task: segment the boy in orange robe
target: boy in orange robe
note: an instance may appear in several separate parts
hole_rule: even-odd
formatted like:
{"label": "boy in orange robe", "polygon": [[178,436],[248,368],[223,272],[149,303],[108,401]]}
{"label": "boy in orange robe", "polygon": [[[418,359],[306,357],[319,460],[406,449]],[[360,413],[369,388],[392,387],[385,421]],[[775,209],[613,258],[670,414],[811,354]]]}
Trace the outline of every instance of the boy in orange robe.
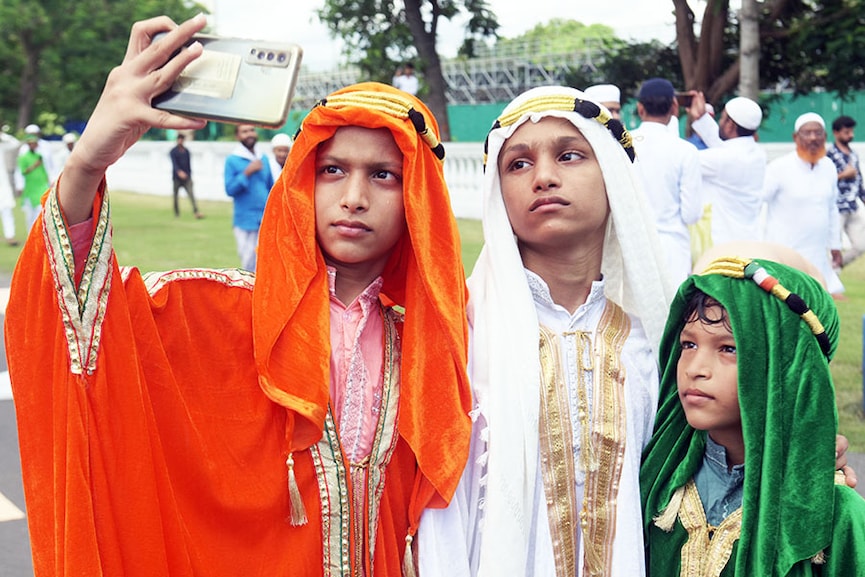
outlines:
{"label": "boy in orange robe", "polygon": [[[272,191],[261,230],[257,276],[238,270],[190,269],[142,275],[135,269],[118,268],[112,246],[105,172],[148,128],[199,129],[205,122],[152,109],[150,99],[168,88],[184,66],[202,54],[198,43],[170,58],[206,22],[201,15],[178,26],[164,16],[134,24],[125,61],[111,72],[102,96],[56,187],[46,195],[44,213],[25,247],[14,276],[6,324],[9,366],[17,414],[29,525],[36,576],[396,575],[413,569],[411,542],[424,507],[446,505],[458,481],[468,453],[470,395],[466,379],[465,288],[458,235],[442,173],[443,152],[434,118],[419,100],[385,85],[367,83],[339,90],[315,107],[305,119],[281,177]],[[151,37],[169,31],[157,44]]]}

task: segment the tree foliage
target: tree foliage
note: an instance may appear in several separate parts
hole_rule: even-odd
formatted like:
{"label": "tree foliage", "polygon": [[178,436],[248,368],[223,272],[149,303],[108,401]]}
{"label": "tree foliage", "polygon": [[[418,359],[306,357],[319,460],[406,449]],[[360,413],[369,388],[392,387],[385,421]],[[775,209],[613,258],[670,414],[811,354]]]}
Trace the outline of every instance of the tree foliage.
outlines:
{"label": "tree foliage", "polygon": [[[777,88],[789,89],[798,94],[805,94],[817,88],[837,92],[843,97],[854,91],[865,88],[865,68],[860,57],[865,51],[865,0],[766,0],[760,4],[760,86],[762,90]],[[705,91],[710,101],[720,101],[735,92],[739,76],[738,41],[739,35],[738,14],[730,10],[729,0],[708,0],[702,15],[699,35],[695,32],[696,16],[685,0],[672,0],[675,8],[677,27],[677,43],[685,87]]]}
{"label": "tree foliage", "polygon": [[72,3],[61,0],[0,0],[0,52],[7,74],[0,78],[0,118],[20,128],[40,117],[55,117],[62,121],[84,120],[89,116],[98,99],[108,73],[123,60],[132,22],[166,13],[176,21],[181,21],[205,10],[201,6],[184,0],[78,0]]}
{"label": "tree foliage", "polygon": [[412,60],[422,74],[424,99],[439,122],[442,138],[448,141],[450,133],[447,117],[445,93],[446,87],[436,46],[439,19],[451,20],[461,15],[468,16],[461,52],[471,56],[477,43],[484,38],[495,35],[498,28],[497,19],[484,0],[325,0],[324,6],[317,15],[337,37],[343,38],[347,60],[359,66],[368,79],[389,83],[394,70],[400,62]]}
{"label": "tree foliage", "polygon": [[616,38],[614,30],[609,26],[601,24],[586,25],[578,21],[560,18],[555,18],[545,23],[538,24],[524,33],[513,38],[501,38],[496,43],[496,50],[507,50],[512,47],[521,49],[532,55],[555,54],[564,54],[587,50],[612,50],[624,45],[624,42]]}

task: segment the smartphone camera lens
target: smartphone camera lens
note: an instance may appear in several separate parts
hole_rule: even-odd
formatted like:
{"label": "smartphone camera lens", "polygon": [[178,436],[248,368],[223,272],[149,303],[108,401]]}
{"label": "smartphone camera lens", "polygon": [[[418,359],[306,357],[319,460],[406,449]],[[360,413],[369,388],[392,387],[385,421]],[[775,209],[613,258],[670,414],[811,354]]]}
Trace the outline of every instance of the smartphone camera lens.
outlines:
{"label": "smartphone camera lens", "polygon": [[269,52],[267,55],[267,59],[268,61],[272,61],[273,60],[275,56],[273,52]]}
{"label": "smartphone camera lens", "polygon": [[262,50],[261,52],[258,52],[257,56],[259,60],[263,60],[265,58],[265,54]]}
{"label": "smartphone camera lens", "polygon": [[279,53],[277,57],[277,61],[280,63],[284,63],[286,60],[286,54],[284,53]]}

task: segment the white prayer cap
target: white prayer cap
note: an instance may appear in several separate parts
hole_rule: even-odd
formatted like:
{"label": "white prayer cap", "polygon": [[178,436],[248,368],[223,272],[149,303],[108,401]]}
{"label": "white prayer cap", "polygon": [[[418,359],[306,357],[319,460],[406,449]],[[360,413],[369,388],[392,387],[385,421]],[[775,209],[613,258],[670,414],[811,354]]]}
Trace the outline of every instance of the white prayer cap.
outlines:
{"label": "white prayer cap", "polygon": [[821,127],[825,129],[825,123],[821,116],[813,112],[809,112],[799,116],[796,120],[794,126],[794,132],[798,132],[803,125],[810,122],[817,122]]}
{"label": "white prayer cap", "polygon": [[65,134],[64,134],[62,138],[62,141],[67,144],[76,142],[77,138],[75,134],[76,133],[69,132]]}
{"label": "white prayer cap", "polygon": [[747,130],[757,130],[761,124],[762,118],[762,111],[759,105],[754,101],[745,97],[735,97],[725,104],[725,110],[729,118],[733,120],[736,124]]}
{"label": "white prayer cap", "polygon": [[288,134],[282,133],[277,133],[271,140],[272,147],[286,147],[291,148],[293,142],[291,138]]}
{"label": "white prayer cap", "polygon": [[586,88],[584,92],[588,99],[598,103],[609,102],[613,102],[620,103],[620,90],[617,86],[610,84],[598,84]]}
{"label": "white prayer cap", "polygon": [[40,134],[41,130],[39,126],[35,124],[30,124],[25,127],[24,133],[25,131],[25,134]]}

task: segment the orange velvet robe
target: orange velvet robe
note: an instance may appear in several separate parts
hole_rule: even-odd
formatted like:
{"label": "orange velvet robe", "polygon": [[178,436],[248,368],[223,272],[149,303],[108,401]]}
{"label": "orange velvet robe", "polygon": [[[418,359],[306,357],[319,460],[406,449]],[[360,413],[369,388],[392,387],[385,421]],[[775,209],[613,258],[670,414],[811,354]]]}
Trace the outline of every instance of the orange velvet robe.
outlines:
{"label": "orange velvet robe", "polygon": [[[294,453],[295,471],[309,523],[293,527],[289,521],[286,458],[286,410],[262,394],[253,356],[252,319],[252,276],[240,271],[182,270],[143,278],[136,269],[119,270],[111,250],[106,211],[95,221],[95,241],[76,297],[71,254],[54,196],[46,204],[45,226],[36,226],[17,267],[8,311],[6,339],[20,435],[22,463],[36,576],[106,575],[147,576],[323,575],[328,558],[336,574],[347,574],[353,559],[369,557],[357,530],[339,510],[341,497],[350,504],[350,483],[336,483],[344,493],[324,495],[310,450]],[[377,504],[374,570],[366,575],[399,575],[409,523],[407,512],[418,468],[414,454],[402,438],[396,436],[385,472],[387,482]],[[323,555],[323,521],[329,523],[333,541],[351,549],[332,547]],[[335,512],[332,518],[323,518],[322,507]]]}
{"label": "orange velvet robe", "polygon": [[[239,271],[184,270],[142,277],[136,270],[119,270],[111,247],[108,203],[98,197],[94,207],[94,239],[80,282],[75,282],[72,251],[55,192],[51,192],[16,268],[6,319],[6,346],[17,413],[25,492],[36,576],[224,576],[365,575],[369,577],[400,575],[408,535],[414,534],[424,508],[447,505],[457,485],[468,454],[471,398],[466,372],[467,350],[466,292],[458,232],[446,188],[436,121],[422,101],[384,84],[366,82],[336,91],[307,114],[279,180],[270,194],[259,237],[259,260],[255,278]],[[405,311],[405,317],[385,308],[383,406],[369,463],[346,464],[329,411],[330,345],[327,271],[314,231],[314,196],[317,148],[345,125],[389,129],[404,156],[402,175],[406,228],[382,274],[382,297]],[[309,522],[291,525],[289,455]],[[350,479],[361,468],[367,484]]]}

